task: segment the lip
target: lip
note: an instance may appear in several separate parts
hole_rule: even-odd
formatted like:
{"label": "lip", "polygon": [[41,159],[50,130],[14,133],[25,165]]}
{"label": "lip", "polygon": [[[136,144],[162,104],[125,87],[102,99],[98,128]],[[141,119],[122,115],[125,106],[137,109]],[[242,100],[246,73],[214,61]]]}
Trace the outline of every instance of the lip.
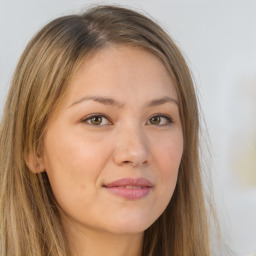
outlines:
{"label": "lip", "polygon": [[122,178],[124,179],[119,179],[114,181],[110,183],[104,184],[103,187],[109,191],[111,193],[124,198],[132,200],[140,199],[147,196],[153,188],[153,184],[148,180],[144,178],[135,178],[137,179],[131,178]]}

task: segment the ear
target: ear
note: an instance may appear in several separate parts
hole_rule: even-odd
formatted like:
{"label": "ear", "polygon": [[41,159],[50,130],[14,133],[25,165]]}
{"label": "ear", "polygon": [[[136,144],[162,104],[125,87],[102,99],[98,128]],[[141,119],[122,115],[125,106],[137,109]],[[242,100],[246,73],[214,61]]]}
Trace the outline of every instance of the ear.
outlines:
{"label": "ear", "polygon": [[26,166],[27,165],[31,172],[32,171],[34,173],[40,173],[45,171],[45,169],[44,162],[42,157],[35,154],[31,152],[25,157]]}

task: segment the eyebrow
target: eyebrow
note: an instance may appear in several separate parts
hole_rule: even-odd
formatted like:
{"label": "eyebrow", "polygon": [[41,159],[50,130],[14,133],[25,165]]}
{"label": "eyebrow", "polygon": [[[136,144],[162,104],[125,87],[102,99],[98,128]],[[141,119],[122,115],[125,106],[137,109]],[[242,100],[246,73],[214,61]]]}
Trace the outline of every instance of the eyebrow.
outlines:
{"label": "eyebrow", "polygon": [[171,97],[167,97],[168,96],[158,99],[153,100],[148,103],[147,104],[148,107],[150,107],[164,104],[168,102],[170,103],[174,103],[178,106],[179,105],[177,100]]}
{"label": "eyebrow", "polygon": [[[70,105],[70,107],[78,104],[85,101],[93,101],[98,102],[105,105],[115,106],[116,107],[121,108],[125,105],[124,104],[118,101],[111,98],[95,96],[86,96],[76,101]],[[179,105],[177,100],[171,97],[168,97],[167,96],[157,99],[155,99],[146,103],[146,107],[151,107],[160,105],[170,102],[168,103],[173,103],[177,105],[177,106]]]}
{"label": "eyebrow", "polygon": [[70,107],[74,105],[76,105],[84,101],[90,101],[90,100],[98,102],[102,104],[107,105],[115,106],[119,108],[120,108],[124,105],[123,104],[111,98],[95,96],[86,96],[88,97],[84,97],[76,101],[70,105]]}

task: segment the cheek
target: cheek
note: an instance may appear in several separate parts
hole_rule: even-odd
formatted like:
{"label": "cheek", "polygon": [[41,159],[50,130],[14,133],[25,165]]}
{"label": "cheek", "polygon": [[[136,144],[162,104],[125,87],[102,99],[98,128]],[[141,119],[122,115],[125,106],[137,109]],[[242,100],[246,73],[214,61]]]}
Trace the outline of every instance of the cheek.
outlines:
{"label": "cheek", "polygon": [[[62,206],[74,203],[83,195],[89,199],[95,191],[95,187],[99,176],[104,166],[104,164],[107,158],[107,149],[100,147],[98,143],[89,138],[85,138],[79,133],[70,133],[65,130],[58,128],[58,129],[53,129],[45,135],[44,146],[45,151],[44,156],[45,168],[49,178],[53,192],[57,200]],[[57,133],[53,132],[57,130]],[[87,200],[85,197],[85,203]]]}
{"label": "cheek", "polygon": [[156,143],[155,141],[154,154],[154,159],[157,165],[156,169],[158,170],[158,177],[160,184],[162,192],[170,197],[171,196],[176,185],[179,167],[183,152],[183,137],[181,132],[178,132],[162,139],[160,137]]}
{"label": "cheek", "polygon": [[70,178],[76,177],[76,175],[93,173],[97,176],[97,170],[102,161],[98,161],[105,158],[107,154],[106,148],[103,148],[89,136],[85,136],[79,132],[77,133],[72,133],[60,128],[56,128],[56,132],[46,133],[44,144],[45,148],[45,159],[46,170],[49,172],[60,172],[63,174],[70,175]]}

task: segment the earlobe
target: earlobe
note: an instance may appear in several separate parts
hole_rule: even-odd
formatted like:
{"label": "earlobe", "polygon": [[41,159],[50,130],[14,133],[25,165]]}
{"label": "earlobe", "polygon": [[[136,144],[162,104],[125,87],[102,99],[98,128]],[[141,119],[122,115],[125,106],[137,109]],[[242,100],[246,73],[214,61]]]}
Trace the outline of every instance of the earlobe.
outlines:
{"label": "earlobe", "polygon": [[33,153],[29,153],[25,159],[26,164],[29,169],[34,173],[40,173],[45,171],[44,162],[42,157],[38,156],[37,155]]}

